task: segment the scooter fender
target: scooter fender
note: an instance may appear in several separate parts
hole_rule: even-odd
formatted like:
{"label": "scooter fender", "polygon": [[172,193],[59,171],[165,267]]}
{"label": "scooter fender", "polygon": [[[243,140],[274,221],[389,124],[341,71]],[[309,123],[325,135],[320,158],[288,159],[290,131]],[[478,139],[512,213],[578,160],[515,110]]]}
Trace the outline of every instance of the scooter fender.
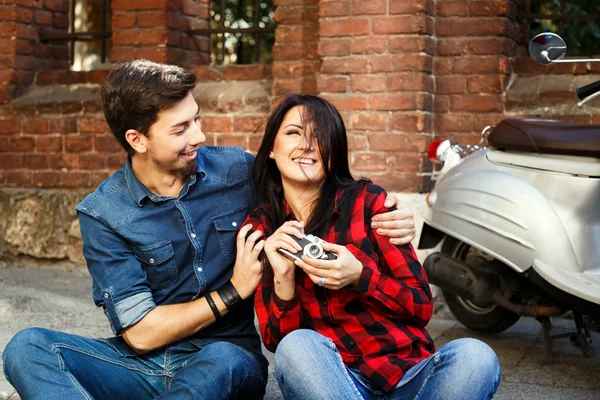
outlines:
{"label": "scooter fender", "polygon": [[484,150],[469,156],[451,170],[439,181],[429,197],[430,212],[425,217],[425,223],[438,230],[473,246],[491,255],[521,273],[532,267],[536,259],[551,265],[559,266],[564,270],[576,272],[580,271],[577,259],[568,235],[563,223],[549,202],[534,186],[522,179],[497,168],[486,160]]}

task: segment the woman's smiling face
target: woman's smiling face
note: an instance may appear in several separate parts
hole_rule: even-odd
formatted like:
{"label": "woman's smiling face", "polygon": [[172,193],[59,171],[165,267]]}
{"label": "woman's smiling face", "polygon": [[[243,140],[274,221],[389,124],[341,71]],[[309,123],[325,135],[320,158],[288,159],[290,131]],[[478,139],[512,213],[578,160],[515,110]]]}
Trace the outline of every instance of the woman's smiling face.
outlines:
{"label": "woman's smiling face", "polygon": [[297,106],[290,109],[286,114],[276,135],[273,148],[270,157],[275,160],[277,167],[280,172],[284,188],[288,185],[300,185],[304,187],[316,185],[320,187],[326,178],[316,138],[309,122],[310,118],[304,118],[305,106]]}

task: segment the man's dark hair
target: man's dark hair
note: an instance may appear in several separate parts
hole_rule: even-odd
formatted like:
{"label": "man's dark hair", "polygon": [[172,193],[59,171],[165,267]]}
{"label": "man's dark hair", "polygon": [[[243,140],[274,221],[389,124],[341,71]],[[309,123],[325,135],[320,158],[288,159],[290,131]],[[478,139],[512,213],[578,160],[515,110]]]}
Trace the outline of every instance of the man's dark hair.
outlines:
{"label": "man's dark hair", "polygon": [[150,128],[157,120],[159,112],[171,108],[186,97],[196,84],[196,75],[178,66],[155,63],[147,60],[134,60],[117,65],[108,75],[103,85],[101,92],[104,112],[106,120],[116,138],[131,156],[135,152],[124,137],[128,129],[134,129],[147,136]]}

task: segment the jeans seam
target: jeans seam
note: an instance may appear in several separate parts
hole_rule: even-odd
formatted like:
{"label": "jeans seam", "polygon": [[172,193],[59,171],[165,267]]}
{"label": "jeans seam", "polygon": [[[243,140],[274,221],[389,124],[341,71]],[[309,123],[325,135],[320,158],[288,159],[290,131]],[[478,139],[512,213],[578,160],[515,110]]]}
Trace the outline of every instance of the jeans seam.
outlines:
{"label": "jeans seam", "polygon": [[[84,350],[64,343],[55,343],[52,347],[53,351],[57,352],[57,348],[65,348],[102,360],[114,364],[119,365],[128,369],[135,370],[144,373],[148,375],[158,376],[162,375],[162,372],[158,372],[137,367],[130,364],[125,363],[112,359],[105,357],[101,355]],[[64,368],[64,364],[61,360],[61,368]]]}
{"label": "jeans seam", "polygon": [[346,366],[335,344],[331,339],[326,337],[326,338],[329,342],[331,350],[336,354],[336,358],[339,362],[343,369],[344,373],[344,375],[351,386],[354,390],[356,396],[357,395],[356,399],[364,399],[362,395],[356,386],[354,382],[350,376]]}
{"label": "jeans seam", "polygon": [[437,357],[434,356],[434,365],[423,382],[419,390],[415,396],[414,400],[417,400],[424,389],[428,380],[435,372],[435,370],[437,366],[439,358],[439,356]]}
{"label": "jeans seam", "polygon": [[52,351],[56,354],[59,362],[59,366],[61,370],[65,372],[74,385],[81,393],[84,398],[90,400],[94,400],[86,392],[74,376],[66,369],[63,357],[59,350],[61,348],[55,344],[52,347]]}
{"label": "jeans seam", "polygon": [[170,363],[171,351],[171,347],[168,347],[165,352],[164,362],[163,366],[164,372],[164,380],[163,384],[166,392],[169,388],[170,386],[169,377]]}

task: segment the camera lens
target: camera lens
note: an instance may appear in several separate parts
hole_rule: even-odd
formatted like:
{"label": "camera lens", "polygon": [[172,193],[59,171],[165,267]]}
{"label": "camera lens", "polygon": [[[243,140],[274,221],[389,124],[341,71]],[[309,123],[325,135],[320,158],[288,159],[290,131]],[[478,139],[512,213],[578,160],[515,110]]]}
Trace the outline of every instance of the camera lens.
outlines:
{"label": "camera lens", "polygon": [[304,250],[304,254],[311,258],[320,258],[323,253],[323,248],[318,244],[314,243],[306,246]]}

